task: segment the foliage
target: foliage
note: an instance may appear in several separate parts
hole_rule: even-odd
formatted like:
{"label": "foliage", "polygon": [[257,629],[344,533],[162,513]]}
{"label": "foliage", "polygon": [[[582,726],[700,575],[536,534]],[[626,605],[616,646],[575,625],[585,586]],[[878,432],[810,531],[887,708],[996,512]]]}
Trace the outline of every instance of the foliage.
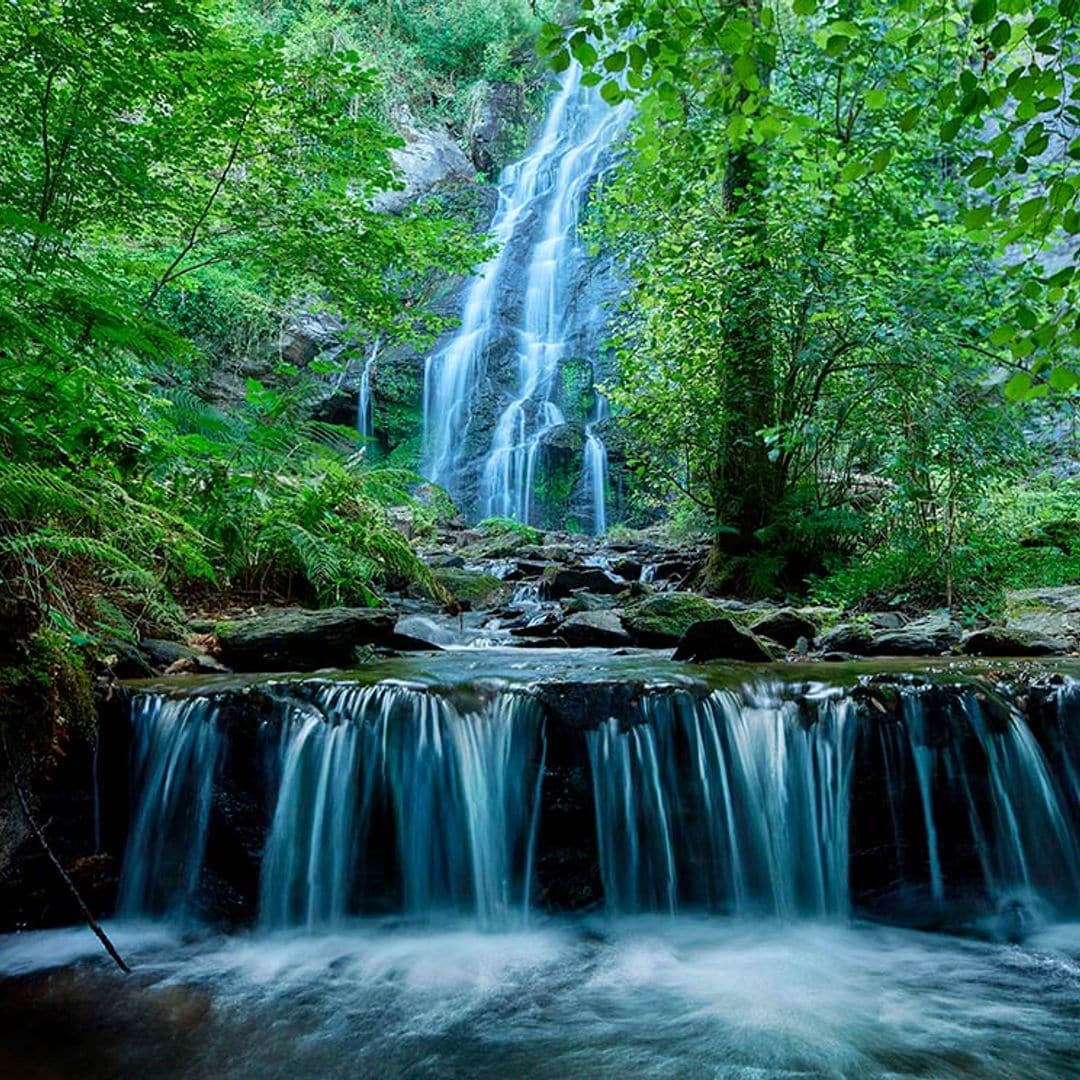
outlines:
{"label": "foliage", "polygon": [[487,535],[497,537],[514,537],[527,544],[538,544],[543,542],[543,532],[539,529],[530,526],[515,519],[498,516],[487,518],[478,523],[477,527]]}
{"label": "foliage", "polygon": [[45,609],[51,622],[78,642],[177,628],[176,590],[219,588],[289,592],[314,601],[376,602],[378,588],[409,578],[435,588],[386,510],[405,501],[411,477],[367,466],[352,433],[300,421],[303,384],[275,393],[255,383],[236,414],[218,413],[193,395],[206,370],[265,332],[279,308],[305,301],[384,341],[421,336],[443,325],[424,310],[433,275],[466,270],[483,250],[466,226],[419,210],[391,216],[374,210],[372,196],[395,185],[388,153],[400,141],[383,122],[377,77],[356,50],[273,33],[260,11],[205,0],[66,0],[5,5],[0,15],[7,60],[0,68],[0,399],[0,577],[10,590]]}
{"label": "foliage", "polygon": [[[711,514],[716,544],[715,575],[753,591],[769,591],[856,553],[904,549],[902,563],[926,581],[935,601],[953,598],[971,522],[995,530],[977,511],[994,482],[1019,483],[1033,464],[1018,413],[1002,405],[996,385],[1018,399],[1037,373],[1020,367],[1053,337],[1039,330],[1064,295],[1034,284],[1021,265],[1009,275],[1000,268],[1002,246],[1053,239],[1053,221],[1042,232],[1005,198],[977,217],[968,212],[970,164],[983,153],[982,131],[945,117],[984,115],[1007,104],[1001,92],[975,110],[957,104],[970,89],[969,59],[983,32],[945,2],[845,3],[714,2],[690,5],[653,0],[586,1],[570,29],[547,25],[542,38],[557,70],[577,60],[608,102],[636,99],[638,114],[628,161],[604,193],[599,239],[617,248],[633,282],[617,333],[621,377],[608,391],[632,437],[639,471],[660,492],[674,488]],[[1039,76],[1047,112],[1053,98],[1059,123],[1071,116],[1067,83]],[[1002,117],[1001,147],[1025,135],[1032,113]],[[1048,48],[1047,29],[1026,25],[1017,34]],[[1012,276],[1029,296],[1021,319]],[[1050,377],[1065,391],[1070,381],[1061,373]],[[995,238],[987,218],[1002,224]]]}

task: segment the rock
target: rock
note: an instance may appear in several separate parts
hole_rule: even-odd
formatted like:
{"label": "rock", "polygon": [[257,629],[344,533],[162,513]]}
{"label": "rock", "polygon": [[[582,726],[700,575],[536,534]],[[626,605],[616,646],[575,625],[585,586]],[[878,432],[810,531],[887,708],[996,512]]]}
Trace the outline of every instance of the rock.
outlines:
{"label": "rock", "polygon": [[583,590],[576,592],[564,601],[562,606],[566,614],[572,614],[585,611],[607,610],[618,606],[618,602],[615,596],[611,594],[600,595]]}
{"label": "rock", "polygon": [[358,648],[371,645],[389,645],[397,618],[391,609],[359,608],[330,608],[325,610],[283,609],[236,621],[220,623],[215,628],[221,660],[234,670],[242,672],[307,671],[328,667],[346,667],[354,663]]}
{"label": "rock", "polygon": [[580,612],[571,616],[562,623],[556,632],[570,647],[616,647],[632,644],[632,639],[624,628],[619,613],[613,610],[596,610]]}
{"label": "rock", "polygon": [[705,598],[691,592],[671,592],[651,595],[627,608],[623,615],[624,625],[636,643],[649,647],[667,647],[676,645],[689,628],[695,623],[715,618],[717,614],[717,607]]}
{"label": "rock", "polygon": [[525,109],[524,85],[503,81],[496,81],[488,85],[484,93],[475,100],[466,125],[465,136],[472,161],[479,170],[494,178],[515,152],[516,134],[523,128]]}
{"label": "rock", "polygon": [[553,611],[535,617],[524,625],[511,627],[509,631],[512,636],[528,638],[533,637],[546,637],[555,633],[563,622],[562,616]]}
{"label": "rock", "polygon": [[923,656],[938,655],[949,652],[959,643],[962,635],[961,629],[948,612],[938,612],[910,622],[900,630],[878,632],[873,635],[870,652],[876,656]]}
{"label": "rock", "polygon": [[964,636],[961,643],[961,651],[966,655],[996,657],[1025,657],[1059,655],[1069,652],[1069,644],[1059,639],[1048,638],[1032,631],[994,626],[974,631]]}
{"label": "rock", "polygon": [[140,648],[153,666],[168,673],[177,673],[184,671],[207,673],[228,673],[230,668],[211,657],[187,645],[181,643],[162,639],[147,638],[140,641]]}
{"label": "rock", "polygon": [[676,648],[673,659],[687,661],[730,660],[753,662],[771,662],[773,658],[768,649],[753,633],[737,625],[729,619],[721,617],[696,622],[689,627]]}
{"label": "rock", "polygon": [[500,579],[490,574],[458,568],[445,567],[433,570],[433,576],[466,609],[494,607],[504,600],[508,592],[506,584]]}
{"label": "rock", "polygon": [[819,651],[828,654],[846,654],[860,656],[869,655],[873,636],[871,630],[863,625],[851,623],[842,623],[819,637],[816,643]]}
{"label": "rock", "polygon": [[638,559],[632,558],[621,558],[612,564],[611,571],[628,582],[639,582],[645,564]]}
{"label": "rock", "polygon": [[908,620],[902,613],[893,611],[872,612],[866,617],[871,628],[875,630],[897,630],[905,626]]}
{"label": "rock", "polygon": [[801,637],[811,641],[817,634],[817,628],[813,622],[793,609],[785,608],[765,616],[751,625],[750,629],[754,634],[765,637],[788,648],[794,648]]}
{"label": "rock", "polygon": [[602,569],[595,567],[561,567],[555,566],[544,570],[541,583],[541,594],[547,599],[562,599],[579,589],[594,593],[614,595],[623,590],[625,583],[610,576]]}
{"label": "rock", "polygon": [[402,185],[399,190],[380,192],[371,202],[373,209],[380,212],[399,213],[422,196],[447,183],[473,181],[477,172],[458,144],[444,130],[418,127],[406,107],[400,107],[394,112],[393,121],[405,144],[391,150],[390,154]]}
{"label": "rock", "polygon": [[1005,627],[1010,631],[1024,631],[1052,640],[1060,640],[1075,648],[1080,642],[1080,585],[1066,587],[1006,591],[1004,598],[1006,618]]}

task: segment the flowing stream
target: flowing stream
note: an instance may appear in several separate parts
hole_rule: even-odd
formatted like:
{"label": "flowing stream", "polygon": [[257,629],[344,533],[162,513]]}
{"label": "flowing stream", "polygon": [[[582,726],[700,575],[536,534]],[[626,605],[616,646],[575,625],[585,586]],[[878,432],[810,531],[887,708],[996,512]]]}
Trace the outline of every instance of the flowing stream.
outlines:
{"label": "flowing stream", "polygon": [[[390,665],[375,678],[203,679],[186,691],[137,693],[129,720],[131,808],[118,919],[109,926],[137,973],[119,980],[84,930],[47,931],[0,940],[0,1057],[10,1075],[40,1075],[582,1077],[1067,1077],[1080,1071],[1080,686],[1064,678],[1021,692],[971,681],[869,674],[832,685],[791,677],[702,681],[688,669],[636,657],[562,661],[485,651],[466,671],[453,655]],[[242,928],[221,931],[224,909],[242,912]],[[65,1039],[52,1038],[57,1016],[65,1017]]]}
{"label": "flowing stream", "polygon": [[[583,329],[588,337],[589,360],[599,351],[600,333],[594,306],[583,305],[580,317],[575,301],[587,256],[578,235],[579,214],[626,119],[626,108],[609,108],[594,90],[581,86],[581,68],[574,64],[564,75],[536,143],[524,158],[504,170],[499,182],[499,203],[490,230],[497,251],[467,288],[458,331],[425,365],[424,397],[426,476],[473,503],[469,508],[483,516],[501,515],[527,522],[534,518],[534,499],[543,440],[567,421],[558,402],[558,376],[573,339],[580,348]],[[480,394],[492,394],[493,367],[508,354],[515,358],[511,387],[497,405],[495,422],[487,449],[469,436],[475,407]],[[599,434],[590,429],[589,438],[594,459],[602,450]],[[466,490],[470,476],[479,486],[471,500]]]}

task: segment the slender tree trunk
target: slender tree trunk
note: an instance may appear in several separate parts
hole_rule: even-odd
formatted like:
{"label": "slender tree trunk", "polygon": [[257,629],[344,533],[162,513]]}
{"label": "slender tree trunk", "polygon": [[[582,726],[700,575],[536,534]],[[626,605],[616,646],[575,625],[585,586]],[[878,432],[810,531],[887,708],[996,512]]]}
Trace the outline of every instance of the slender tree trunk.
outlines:
{"label": "slender tree trunk", "polygon": [[[738,243],[748,257],[725,305],[729,321],[725,329],[722,392],[725,414],[712,489],[718,529],[709,574],[716,580],[732,576],[732,560],[751,554],[761,546],[756,534],[774,520],[783,485],[780,466],[772,460],[760,431],[775,424],[775,376],[771,320],[766,279],[768,272],[766,191],[769,173],[762,152],[747,142],[731,149],[724,178],[724,209],[733,224]],[[770,72],[758,69],[762,87],[767,85]],[[760,1],[750,4],[754,17],[760,13]],[[736,109],[743,101],[736,98]]]}

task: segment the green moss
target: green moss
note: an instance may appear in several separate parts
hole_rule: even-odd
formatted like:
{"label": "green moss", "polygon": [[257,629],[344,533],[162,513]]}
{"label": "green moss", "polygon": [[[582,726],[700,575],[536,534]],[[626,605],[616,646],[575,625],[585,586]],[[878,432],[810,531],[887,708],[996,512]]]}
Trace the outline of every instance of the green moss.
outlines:
{"label": "green moss", "polygon": [[623,617],[624,625],[636,639],[648,644],[665,645],[676,643],[693,623],[727,614],[718,610],[715,605],[697,594],[685,592],[671,592],[647,597],[626,609]]}
{"label": "green moss", "polygon": [[44,629],[33,635],[23,648],[21,657],[0,668],[0,727],[13,752],[41,753],[57,740],[63,731],[92,731],[97,721],[92,680],[82,655],[62,635]]}
{"label": "green moss", "polygon": [[502,600],[507,590],[506,584],[500,579],[492,575],[455,568],[441,568],[433,570],[433,576],[453,597],[460,601],[467,602],[477,607],[488,607],[493,606]]}

